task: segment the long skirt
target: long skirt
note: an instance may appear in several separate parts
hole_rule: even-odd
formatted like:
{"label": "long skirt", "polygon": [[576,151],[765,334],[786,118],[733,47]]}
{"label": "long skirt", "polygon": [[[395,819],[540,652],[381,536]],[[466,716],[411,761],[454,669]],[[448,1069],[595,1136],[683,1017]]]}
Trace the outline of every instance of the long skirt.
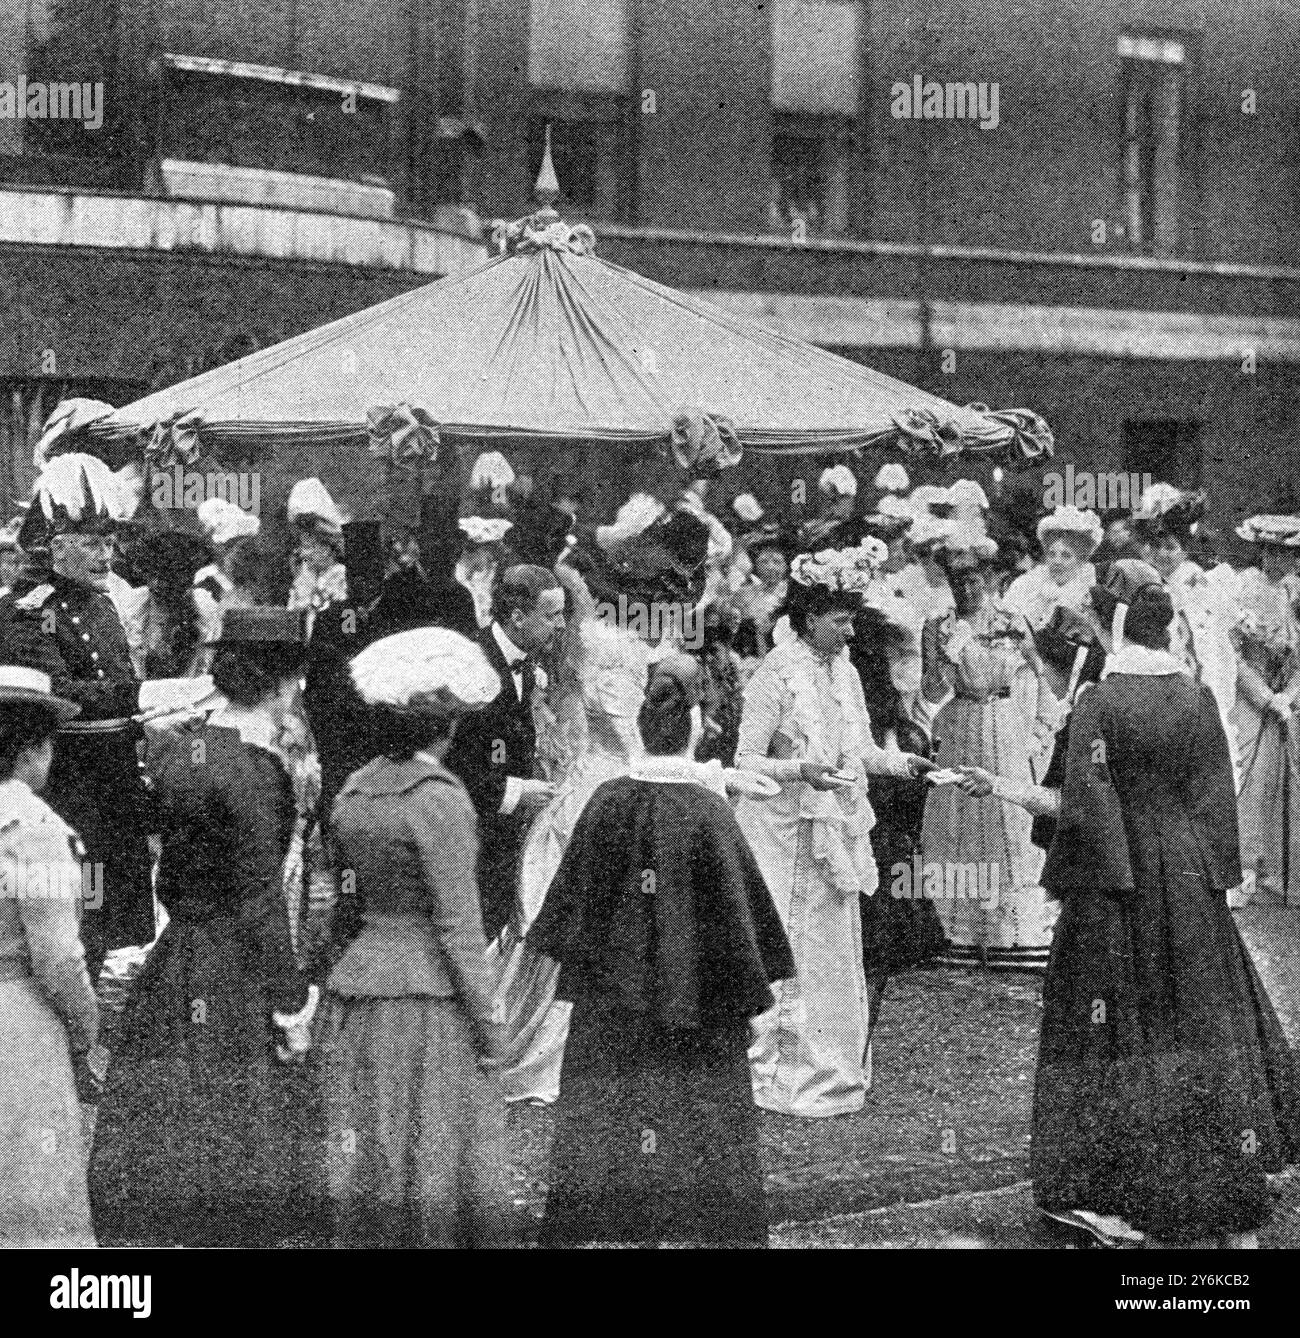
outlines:
{"label": "long skirt", "polygon": [[0,1247],[88,1247],[94,1244],[87,1190],[79,1105],[64,1025],[30,977],[0,982]]}
{"label": "long skirt", "polygon": [[[924,865],[938,867],[944,893],[934,901],[949,944],[947,959],[959,963],[985,962],[992,967],[1045,967],[1057,908],[1038,883],[1045,854],[1030,842],[1032,819],[1027,811],[994,798],[973,799],[952,786],[934,787],[926,804],[921,840]],[[1021,711],[1013,697],[977,701],[957,696],[944,705],[933,722],[939,768],[973,764],[1018,783],[1031,783],[1030,744]]]}
{"label": "long skirt", "polygon": [[505,1109],[492,1078],[479,1068],[467,1017],[456,999],[435,997],[347,998],[329,995],[320,1040],[324,1062],[328,1135],[326,1161],[336,1245],[344,1247],[485,1248],[509,1244],[510,1200],[505,1141]]}
{"label": "long skirt", "polygon": [[767,1230],[756,1115],[751,1095],[746,1049],[747,1027],[743,1022],[715,1031],[668,1034],[640,1016],[625,1014],[601,1000],[575,1005],[564,1060],[542,1244],[569,1245],[590,1242],[689,1242],[703,1245],[766,1246]]}
{"label": "long skirt", "polygon": [[1238,798],[1238,818],[1243,869],[1256,872],[1257,886],[1293,904],[1300,899],[1300,737],[1300,724],[1294,717],[1288,729],[1274,715],[1263,716],[1240,694],[1232,710],[1238,741],[1238,757],[1241,782]]}
{"label": "long skirt", "polygon": [[834,1116],[861,1110],[871,1078],[868,1044],[868,1005],[864,975],[862,933],[858,893],[838,891],[823,874],[812,853],[812,820],[795,817],[787,842],[760,844],[763,871],[795,957],[797,979],[772,984],[776,1005],[754,1020],[750,1056],[754,1100],[759,1106],[781,1113],[806,1117]]}
{"label": "long skirt", "polygon": [[1293,1055],[1221,892],[1209,892],[1196,879],[1171,875],[1165,884],[1119,895],[1081,894],[1068,898],[1059,919],[1046,978],[1032,1127],[1031,1168],[1036,1202],[1046,1208],[1080,1208],[1124,1217],[1135,1227],[1165,1241],[1182,1242],[1258,1228],[1271,1212],[1265,1172],[1276,1172],[1295,1159],[1300,1145],[1300,1092]]}
{"label": "long skirt", "polygon": [[314,1063],[286,1065],[276,1061],[268,1000],[237,920],[222,917],[198,923],[174,917],[152,951],[129,996],[116,1040],[96,1125],[88,1178],[95,1225],[101,1243],[206,1246],[268,1246],[283,1242],[308,1243],[318,1238],[323,1197],[320,1158],[321,1123]]}
{"label": "long skirt", "polygon": [[553,1103],[559,1094],[564,1048],[570,1022],[570,1004],[555,998],[559,975],[558,964],[534,951],[523,939],[538,913],[582,811],[600,783],[628,774],[631,762],[621,756],[596,750],[583,754],[573,765],[555,798],[537,815],[525,840],[519,864],[520,880],[517,902],[511,922],[489,946],[488,956],[498,973],[497,1004],[511,1040],[501,1073],[501,1090],[505,1100]]}

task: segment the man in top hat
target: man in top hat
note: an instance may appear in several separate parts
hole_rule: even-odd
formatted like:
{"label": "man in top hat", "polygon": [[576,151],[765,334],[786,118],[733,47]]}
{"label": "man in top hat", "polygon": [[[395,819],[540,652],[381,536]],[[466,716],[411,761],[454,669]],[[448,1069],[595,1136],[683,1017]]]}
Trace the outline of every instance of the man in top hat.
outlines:
{"label": "man in top hat", "polygon": [[483,710],[463,720],[445,762],[462,779],[476,808],[479,831],[479,887],[485,933],[490,941],[502,930],[514,905],[519,858],[531,815],[554,795],[554,787],[533,778],[536,742],[531,700],[538,680],[533,656],[548,647],[565,625],[565,594],[553,574],[542,567],[520,565],[505,569],[493,594],[492,621],[476,640],[501,681],[502,691]]}
{"label": "man in top hat", "polygon": [[118,503],[114,479],[106,464],[89,455],[69,454],[52,459],[40,476],[18,540],[25,550],[48,550],[51,569],[46,580],[23,592],[14,591],[0,600],[0,659],[49,674],[57,694],[80,707],[80,716],[59,726],[45,799],[81,837],[91,873],[82,927],[88,969],[94,981],[108,950],[152,941],[154,933],[146,796],[135,747],[141,728],[132,718],[139,706],[140,683],[136,680],[124,627],[106,591],[113,555]]}

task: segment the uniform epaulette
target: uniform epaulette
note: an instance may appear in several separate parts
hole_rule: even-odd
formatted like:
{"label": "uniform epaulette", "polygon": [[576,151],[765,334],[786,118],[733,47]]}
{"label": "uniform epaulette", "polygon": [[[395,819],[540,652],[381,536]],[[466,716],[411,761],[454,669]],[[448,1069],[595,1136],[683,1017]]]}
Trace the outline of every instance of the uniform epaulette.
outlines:
{"label": "uniform epaulette", "polygon": [[15,608],[27,612],[38,611],[55,591],[53,586],[49,584],[40,584],[25,595],[15,600]]}

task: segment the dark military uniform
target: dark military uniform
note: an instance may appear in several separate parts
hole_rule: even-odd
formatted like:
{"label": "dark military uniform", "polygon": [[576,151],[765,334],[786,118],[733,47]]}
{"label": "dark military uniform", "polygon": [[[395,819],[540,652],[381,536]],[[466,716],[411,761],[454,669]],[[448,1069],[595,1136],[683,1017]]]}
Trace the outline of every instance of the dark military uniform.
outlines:
{"label": "dark military uniform", "polygon": [[139,684],[133,672],[125,631],[109,596],[55,574],[44,584],[0,598],[0,659],[49,673],[56,694],[79,704],[82,714],[59,729],[55,737],[54,762],[43,797],[82,838],[88,863],[103,866],[103,906],[84,905],[81,932],[93,981],[108,950],[152,941],[154,922],[146,795],[135,746],[142,730],[131,718],[138,708]]}

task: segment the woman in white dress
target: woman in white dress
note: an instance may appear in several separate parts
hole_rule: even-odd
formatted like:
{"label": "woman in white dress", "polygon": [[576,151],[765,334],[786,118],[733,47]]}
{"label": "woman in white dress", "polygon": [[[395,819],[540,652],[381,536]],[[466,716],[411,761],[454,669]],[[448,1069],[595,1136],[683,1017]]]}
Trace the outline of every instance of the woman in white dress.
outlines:
{"label": "woman in white dress", "polygon": [[1238,584],[1239,617],[1231,635],[1238,656],[1237,695],[1231,715],[1238,741],[1241,784],[1237,801],[1242,860],[1247,879],[1254,875],[1257,887],[1292,903],[1300,897],[1300,729],[1294,710],[1300,695],[1300,626],[1293,608],[1295,574],[1300,553],[1300,517],[1261,514],[1244,522],[1235,532],[1258,547],[1260,566],[1241,571]]}
{"label": "woman in white dress", "polygon": [[849,555],[871,553],[877,566],[886,554],[885,546],[869,538],[862,548],[837,554],[834,562],[819,563],[804,554],[793,564],[788,616],[795,637],[780,642],[765,658],[746,686],[736,767],[765,774],[783,787],[780,795],[764,801],[741,799],[735,816],[764,874],[794,952],[798,978],[773,985],[776,1005],[754,1021],[750,1058],[755,1102],[768,1110],[806,1117],[834,1116],[862,1109],[870,1079],[867,993],[864,979],[859,894],[872,895],[880,884],[869,833],[876,820],[868,796],[866,775],[916,776],[931,768],[920,756],[882,750],[873,740],[862,687],[845,648],[869,573]]}
{"label": "woman in white dress", "polygon": [[502,1068],[502,1092],[507,1101],[529,1100],[549,1104],[557,1099],[571,1004],[555,1000],[559,966],[525,942],[582,811],[603,782],[629,773],[644,754],[637,724],[651,662],[674,647],[674,629],[648,616],[622,618],[613,584],[623,583],[623,611],[673,608],[701,584],[709,534],[707,527],[682,511],[658,518],[642,533],[620,543],[592,577],[604,599],[598,604],[581,575],[561,558],[554,570],[572,597],[573,607],[560,658],[560,671],[539,725],[539,759],[558,791],[532,823],[520,861],[520,882],[514,915],[488,955],[499,963],[498,1005],[510,1039]]}
{"label": "woman in white dress", "polygon": [[1088,592],[1096,580],[1095,569],[1088,559],[1100,544],[1103,534],[1100,519],[1094,511],[1059,505],[1052,513],[1042,518],[1037,527],[1037,537],[1043,553],[1044,562],[1016,578],[1003,595],[1003,603],[1024,616],[1033,631],[1038,632],[1047,626],[1058,607],[1064,607],[1082,615],[1087,607]]}
{"label": "woman in white dress", "polygon": [[[943,702],[934,720],[935,759],[940,767],[978,766],[1020,785],[1033,782],[1036,771],[1045,773],[1060,717],[1059,703],[1043,679],[1043,667],[1026,620],[988,593],[995,543],[983,535],[959,531],[946,539],[943,557],[957,603],[954,613],[928,624],[923,637],[924,693],[932,702]],[[922,830],[922,860],[943,870],[944,885],[935,898],[954,962],[1013,967],[1046,965],[1056,909],[1038,883],[1044,854],[1031,844],[1029,815],[989,800],[974,807],[946,787],[936,789],[927,801]],[[969,886],[972,871],[978,886]]]}

